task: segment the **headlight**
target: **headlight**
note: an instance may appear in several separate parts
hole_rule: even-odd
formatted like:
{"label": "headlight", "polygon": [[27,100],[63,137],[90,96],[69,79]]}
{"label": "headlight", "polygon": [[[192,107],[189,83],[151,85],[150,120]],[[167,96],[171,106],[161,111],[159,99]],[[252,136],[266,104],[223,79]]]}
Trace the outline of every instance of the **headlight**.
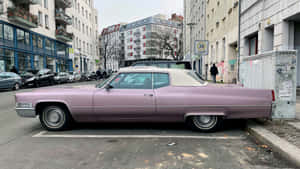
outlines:
{"label": "headlight", "polygon": [[33,104],[31,103],[16,103],[16,108],[32,108],[33,106]]}
{"label": "headlight", "polygon": [[33,77],[28,79],[27,78],[26,82],[34,81],[36,79]]}

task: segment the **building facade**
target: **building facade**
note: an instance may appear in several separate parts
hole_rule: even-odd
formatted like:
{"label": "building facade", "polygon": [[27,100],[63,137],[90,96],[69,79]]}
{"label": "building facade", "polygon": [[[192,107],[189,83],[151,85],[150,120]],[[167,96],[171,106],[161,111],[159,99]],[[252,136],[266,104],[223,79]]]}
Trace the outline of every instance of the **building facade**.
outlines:
{"label": "building facade", "polygon": [[204,72],[203,65],[205,57],[199,58],[201,56],[195,56],[194,51],[194,42],[197,40],[206,40],[206,35],[205,37],[206,31],[206,0],[184,0],[184,51],[184,55],[186,60],[191,60],[192,57],[196,58],[194,64],[194,68],[199,72]]}
{"label": "building facade", "polygon": [[239,0],[213,1],[211,0],[206,2],[206,38],[209,42],[209,55],[205,57],[204,61],[205,75],[207,75],[208,79],[212,79],[209,71],[212,65],[214,64],[218,67],[219,73],[217,77],[217,81],[228,83],[236,83],[237,79],[237,73],[238,69],[237,65],[238,49],[239,21]]}
{"label": "building facade", "polygon": [[[247,0],[241,0],[241,20],[240,24],[241,30],[240,34],[241,38],[241,62],[243,62],[243,59],[249,57],[261,54],[269,53],[274,51],[295,50],[300,50],[300,24],[299,20],[300,16],[300,0],[287,0],[283,1],[277,0]],[[300,86],[300,62],[297,63],[297,85]],[[300,54],[298,51],[298,61],[300,60]]]}
{"label": "building facade", "polygon": [[104,68],[113,70],[117,70],[123,66],[128,66],[135,62],[140,60],[155,59],[160,59],[179,60],[183,58],[183,40],[182,27],[183,23],[182,16],[174,15],[172,20],[172,18],[168,20],[164,15],[159,14],[154,16],[150,17],[134,22],[126,24],[120,24],[111,26],[107,28],[103,29],[100,40],[100,44],[102,63],[106,65],[102,67]]}
{"label": "building facade", "polygon": [[124,46],[122,45],[122,41],[124,44],[124,33],[121,33],[120,29],[121,31],[122,24],[116,24],[118,25],[113,25],[103,29],[101,35],[99,39],[100,47],[100,53],[101,57],[102,69],[110,70],[115,71],[119,69],[120,67],[120,63],[124,58],[122,57],[124,52],[121,51],[124,50]]}
{"label": "building facade", "polygon": [[[55,37],[57,36],[55,25],[55,19],[50,22],[50,18],[54,19],[54,14],[47,13],[42,17],[39,12],[36,11],[36,6],[42,6],[42,1],[36,0],[26,0],[22,1],[14,0],[3,0],[0,5],[1,14],[0,29],[0,71],[9,71],[14,66],[20,71],[24,71],[32,69],[40,69],[47,68],[56,72],[59,71],[72,71],[72,67],[71,65],[72,61],[69,56],[69,49],[72,47],[65,41],[59,40]],[[50,5],[43,6],[46,12],[50,7],[54,7],[54,3]],[[61,1],[63,7],[69,7],[69,3],[65,1]]]}
{"label": "building facade", "polygon": [[72,8],[68,8],[66,11],[67,15],[73,20],[72,25],[68,27],[68,31],[73,32],[74,36],[73,38],[72,45],[74,50],[74,54],[73,58],[74,62],[73,66],[76,71],[85,72],[89,72],[97,70],[97,66],[96,66],[99,61],[99,54],[98,41],[99,43],[98,34],[99,36],[98,29],[98,11],[94,7],[94,0],[73,0],[73,4]]}
{"label": "building facade", "polygon": [[169,20],[163,15],[155,15],[157,16],[150,17],[134,22],[124,25],[121,29],[121,31],[124,35],[124,44],[125,62],[131,63],[138,60],[153,59],[172,59],[176,60],[181,57],[183,52],[182,37],[182,21]]}
{"label": "building facade", "polygon": [[[33,62],[35,63],[40,62],[39,67],[35,66],[26,67],[25,69],[35,68],[36,69],[48,68],[54,71],[78,71],[83,70],[87,71],[94,70],[95,59],[97,56],[97,49],[96,45],[98,42],[96,36],[98,34],[97,29],[97,12],[93,7],[93,1],[91,0],[80,1],[80,4],[75,0],[21,0],[4,0],[0,2],[1,20],[4,24],[11,25],[13,37],[10,41],[21,41],[23,38],[23,30],[24,32],[24,39],[29,42],[24,44],[26,47],[25,51],[33,60],[33,61],[26,59],[28,63]],[[18,45],[18,42],[11,42],[15,46],[12,46],[15,55],[14,65],[20,69],[17,63],[20,59],[22,60],[18,51],[21,45]],[[78,32],[79,25],[75,23],[75,18],[81,18],[77,20],[84,20],[84,29],[82,29]],[[73,34],[82,36],[82,40],[80,44],[75,41],[79,38]],[[10,67],[13,65],[7,66],[9,62],[5,60],[4,56],[5,67]],[[74,52],[74,48],[81,50],[80,54]],[[4,42],[2,46],[4,49],[8,43],[8,42]],[[3,27],[4,35],[6,34],[6,27]],[[80,12],[79,14],[78,5],[80,6]],[[82,62],[80,65],[80,58],[82,58]]]}

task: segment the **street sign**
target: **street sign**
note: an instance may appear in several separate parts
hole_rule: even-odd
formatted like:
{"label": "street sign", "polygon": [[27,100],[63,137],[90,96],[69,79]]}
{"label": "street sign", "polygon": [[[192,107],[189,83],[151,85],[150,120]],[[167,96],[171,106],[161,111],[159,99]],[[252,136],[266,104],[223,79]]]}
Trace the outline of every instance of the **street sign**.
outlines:
{"label": "street sign", "polygon": [[195,45],[194,47],[195,51],[195,55],[199,55],[203,56],[204,55],[208,55],[208,50],[209,42],[205,40],[196,40],[194,45]]}

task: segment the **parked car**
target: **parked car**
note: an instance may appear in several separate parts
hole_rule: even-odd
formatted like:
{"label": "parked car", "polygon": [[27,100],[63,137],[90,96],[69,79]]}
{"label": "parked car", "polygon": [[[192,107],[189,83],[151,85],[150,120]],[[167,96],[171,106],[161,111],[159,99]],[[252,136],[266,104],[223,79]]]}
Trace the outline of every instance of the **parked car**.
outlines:
{"label": "parked car", "polygon": [[41,69],[43,70],[39,70],[37,74],[37,81],[36,85],[37,87],[41,85],[54,85],[55,83],[54,76],[56,75],[49,69]]}
{"label": "parked car", "polygon": [[80,81],[81,77],[81,75],[77,72],[69,72],[69,82],[75,82]]}
{"label": "parked car", "polygon": [[89,77],[88,79],[88,74],[86,73],[82,73],[80,74],[81,78],[80,81],[88,81]]}
{"label": "parked car", "polygon": [[36,75],[32,74],[34,73],[28,72],[22,72],[20,75],[22,79],[22,83],[23,87],[33,87],[37,86],[37,79]]}
{"label": "parked car", "polygon": [[2,89],[6,89],[19,90],[20,89],[22,85],[22,81],[20,76],[14,73],[10,72],[3,72],[1,73],[0,74],[0,87],[1,91]]}
{"label": "parked car", "polygon": [[51,131],[56,131],[68,129],[73,120],[76,122],[179,122],[185,122],[194,129],[207,132],[216,130],[221,126],[223,118],[224,119],[270,118],[272,110],[272,104],[275,100],[275,96],[273,90],[251,89],[243,88],[236,85],[219,85],[207,83],[199,78],[193,71],[176,69],[144,68],[136,68],[123,68],[116,74],[112,75],[109,79],[94,87],[87,87],[42,89],[31,92],[21,93],[16,94],[16,110],[20,117],[30,117],[34,118],[39,115],[40,121],[44,128]]}
{"label": "parked car", "polygon": [[93,80],[97,80],[97,74],[95,72],[91,72],[87,74],[88,80],[91,80],[89,81]]}
{"label": "parked car", "polygon": [[63,83],[67,83],[69,80],[69,74],[65,72],[60,72],[56,74],[54,78],[55,82],[55,83],[59,84]]}
{"label": "parked car", "polygon": [[138,61],[134,63],[130,66],[152,66],[162,68],[169,68],[186,69],[190,70],[192,69],[191,62],[187,61]]}

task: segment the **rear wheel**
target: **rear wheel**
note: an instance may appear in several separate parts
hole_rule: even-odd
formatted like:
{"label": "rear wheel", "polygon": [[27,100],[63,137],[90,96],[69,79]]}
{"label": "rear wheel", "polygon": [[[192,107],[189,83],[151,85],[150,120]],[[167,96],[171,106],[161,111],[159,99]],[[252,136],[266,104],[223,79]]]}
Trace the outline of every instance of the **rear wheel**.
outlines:
{"label": "rear wheel", "polygon": [[44,128],[50,131],[60,131],[68,129],[70,127],[72,120],[71,116],[67,109],[63,107],[59,106],[48,106],[44,108],[39,117],[41,123]]}
{"label": "rear wheel", "polygon": [[201,116],[193,116],[188,119],[187,122],[190,127],[195,130],[206,132],[211,132],[215,131],[220,128],[222,122],[222,118],[218,116],[214,116],[205,115]]}

